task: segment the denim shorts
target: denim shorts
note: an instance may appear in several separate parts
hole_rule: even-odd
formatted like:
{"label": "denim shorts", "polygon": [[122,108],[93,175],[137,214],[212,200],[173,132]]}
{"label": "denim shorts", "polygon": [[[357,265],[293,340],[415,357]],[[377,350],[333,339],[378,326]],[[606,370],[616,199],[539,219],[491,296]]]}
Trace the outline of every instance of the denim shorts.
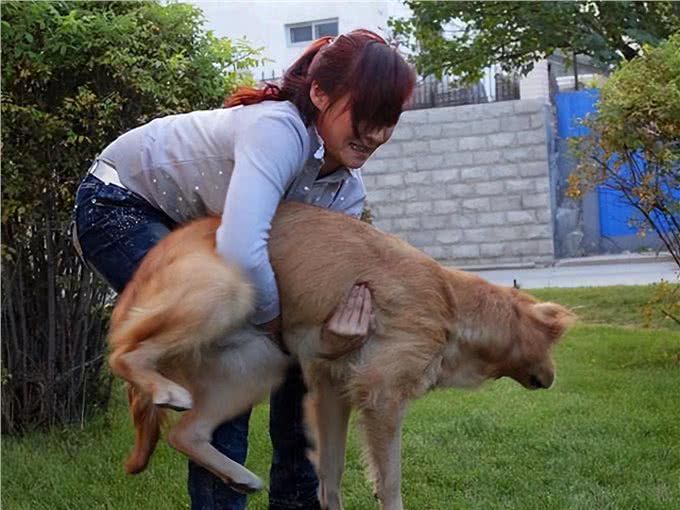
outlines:
{"label": "denim shorts", "polygon": [[73,237],[76,250],[87,265],[101,276],[116,292],[120,292],[128,281],[143,258],[151,248],[171,231],[175,224],[167,215],[150,205],[146,200],[132,192],[113,184],[107,184],[89,173],[81,183],[77,192],[74,214]]}

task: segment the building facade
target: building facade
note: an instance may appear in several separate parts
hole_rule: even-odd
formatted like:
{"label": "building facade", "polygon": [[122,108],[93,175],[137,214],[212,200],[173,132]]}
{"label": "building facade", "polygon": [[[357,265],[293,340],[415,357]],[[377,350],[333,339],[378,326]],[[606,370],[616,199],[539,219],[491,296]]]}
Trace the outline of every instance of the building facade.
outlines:
{"label": "building facade", "polygon": [[214,2],[197,0],[192,3],[202,9],[207,19],[207,28],[214,31],[216,36],[236,39],[245,37],[256,47],[263,47],[263,56],[270,60],[264,65],[252,70],[256,79],[269,79],[280,76],[285,69],[295,60],[312,40],[325,35],[336,35],[360,28],[367,28],[389,39],[387,20],[391,17],[406,17],[410,11],[398,0],[364,1],[335,1],[313,2],[276,0],[264,1],[242,1]]}

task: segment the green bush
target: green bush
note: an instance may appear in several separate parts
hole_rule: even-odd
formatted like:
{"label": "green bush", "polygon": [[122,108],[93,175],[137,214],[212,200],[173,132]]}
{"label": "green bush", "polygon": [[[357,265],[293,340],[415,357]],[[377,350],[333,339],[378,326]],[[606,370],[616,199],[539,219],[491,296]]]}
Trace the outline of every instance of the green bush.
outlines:
{"label": "green bush", "polygon": [[639,212],[644,220],[637,225],[641,234],[652,231],[657,234],[680,267],[680,33],[676,33],[658,47],[644,47],[642,55],[621,65],[602,88],[597,114],[584,122],[591,130],[591,134],[578,142],[575,147],[580,160],[577,170],[569,177],[569,195],[578,199],[587,190],[597,185],[617,191]]}
{"label": "green bush", "polygon": [[155,1],[132,2],[6,2],[2,3],[2,164],[3,176],[2,241],[2,391],[2,425],[5,432],[20,431],[27,427],[80,420],[108,398],[108,384],[101,370],[105,349],[103,334],[110,295],[75,258],[66,234],[77,183],[97,153],[121,133],[159,116],[198,109],[216,108],[237,85],[253,80],[244,70],[258,62],[259,52],[246,44],[218,38],[203,29],[202,12],[187,4],[162,5]]}

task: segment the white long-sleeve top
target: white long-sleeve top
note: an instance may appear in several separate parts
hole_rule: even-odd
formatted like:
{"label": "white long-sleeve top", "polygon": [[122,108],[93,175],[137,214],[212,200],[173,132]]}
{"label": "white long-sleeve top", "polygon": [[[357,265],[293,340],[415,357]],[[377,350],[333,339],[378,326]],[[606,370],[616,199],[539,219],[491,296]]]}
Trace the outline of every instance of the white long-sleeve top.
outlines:
{"label": "white long-sleeve top", "polygon": [[280,313],[279,295],[267,248],[273,216],[280,200],[295,200],[357,216],[361,214],[366,194],[359,169],[342,168],[327,176],[318,178],[324,155],[323,142],[313,126],[306,127],[296,107],[289,101],[266,101],[254,105],[173,115],[157,119],[124,134],[108,146],[98,157],[116,168],[122,184],[180,224],[207,215],[221,215],[222,221],[217,233],[217,250],[226,259],[238,264],[250,278],[257,290],[256,311],[252,321],[258,325],[274,318]]}

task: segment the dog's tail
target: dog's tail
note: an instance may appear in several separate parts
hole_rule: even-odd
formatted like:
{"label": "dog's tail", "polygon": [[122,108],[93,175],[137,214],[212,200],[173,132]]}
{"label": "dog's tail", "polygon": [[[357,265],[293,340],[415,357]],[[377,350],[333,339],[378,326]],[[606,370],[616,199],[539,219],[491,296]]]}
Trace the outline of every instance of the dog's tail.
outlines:
{"label": "dog's tail", "polygon": [[126,473],[135,474],[142,472],[147,466],[150,458],[153,453],[159,438],[161,426],[165,417],[164,410],[153,404],[151,396],[140,391],[132,384],[128,384],[128,401],[132,419],[136,430],[135,447],[126,462]]}

